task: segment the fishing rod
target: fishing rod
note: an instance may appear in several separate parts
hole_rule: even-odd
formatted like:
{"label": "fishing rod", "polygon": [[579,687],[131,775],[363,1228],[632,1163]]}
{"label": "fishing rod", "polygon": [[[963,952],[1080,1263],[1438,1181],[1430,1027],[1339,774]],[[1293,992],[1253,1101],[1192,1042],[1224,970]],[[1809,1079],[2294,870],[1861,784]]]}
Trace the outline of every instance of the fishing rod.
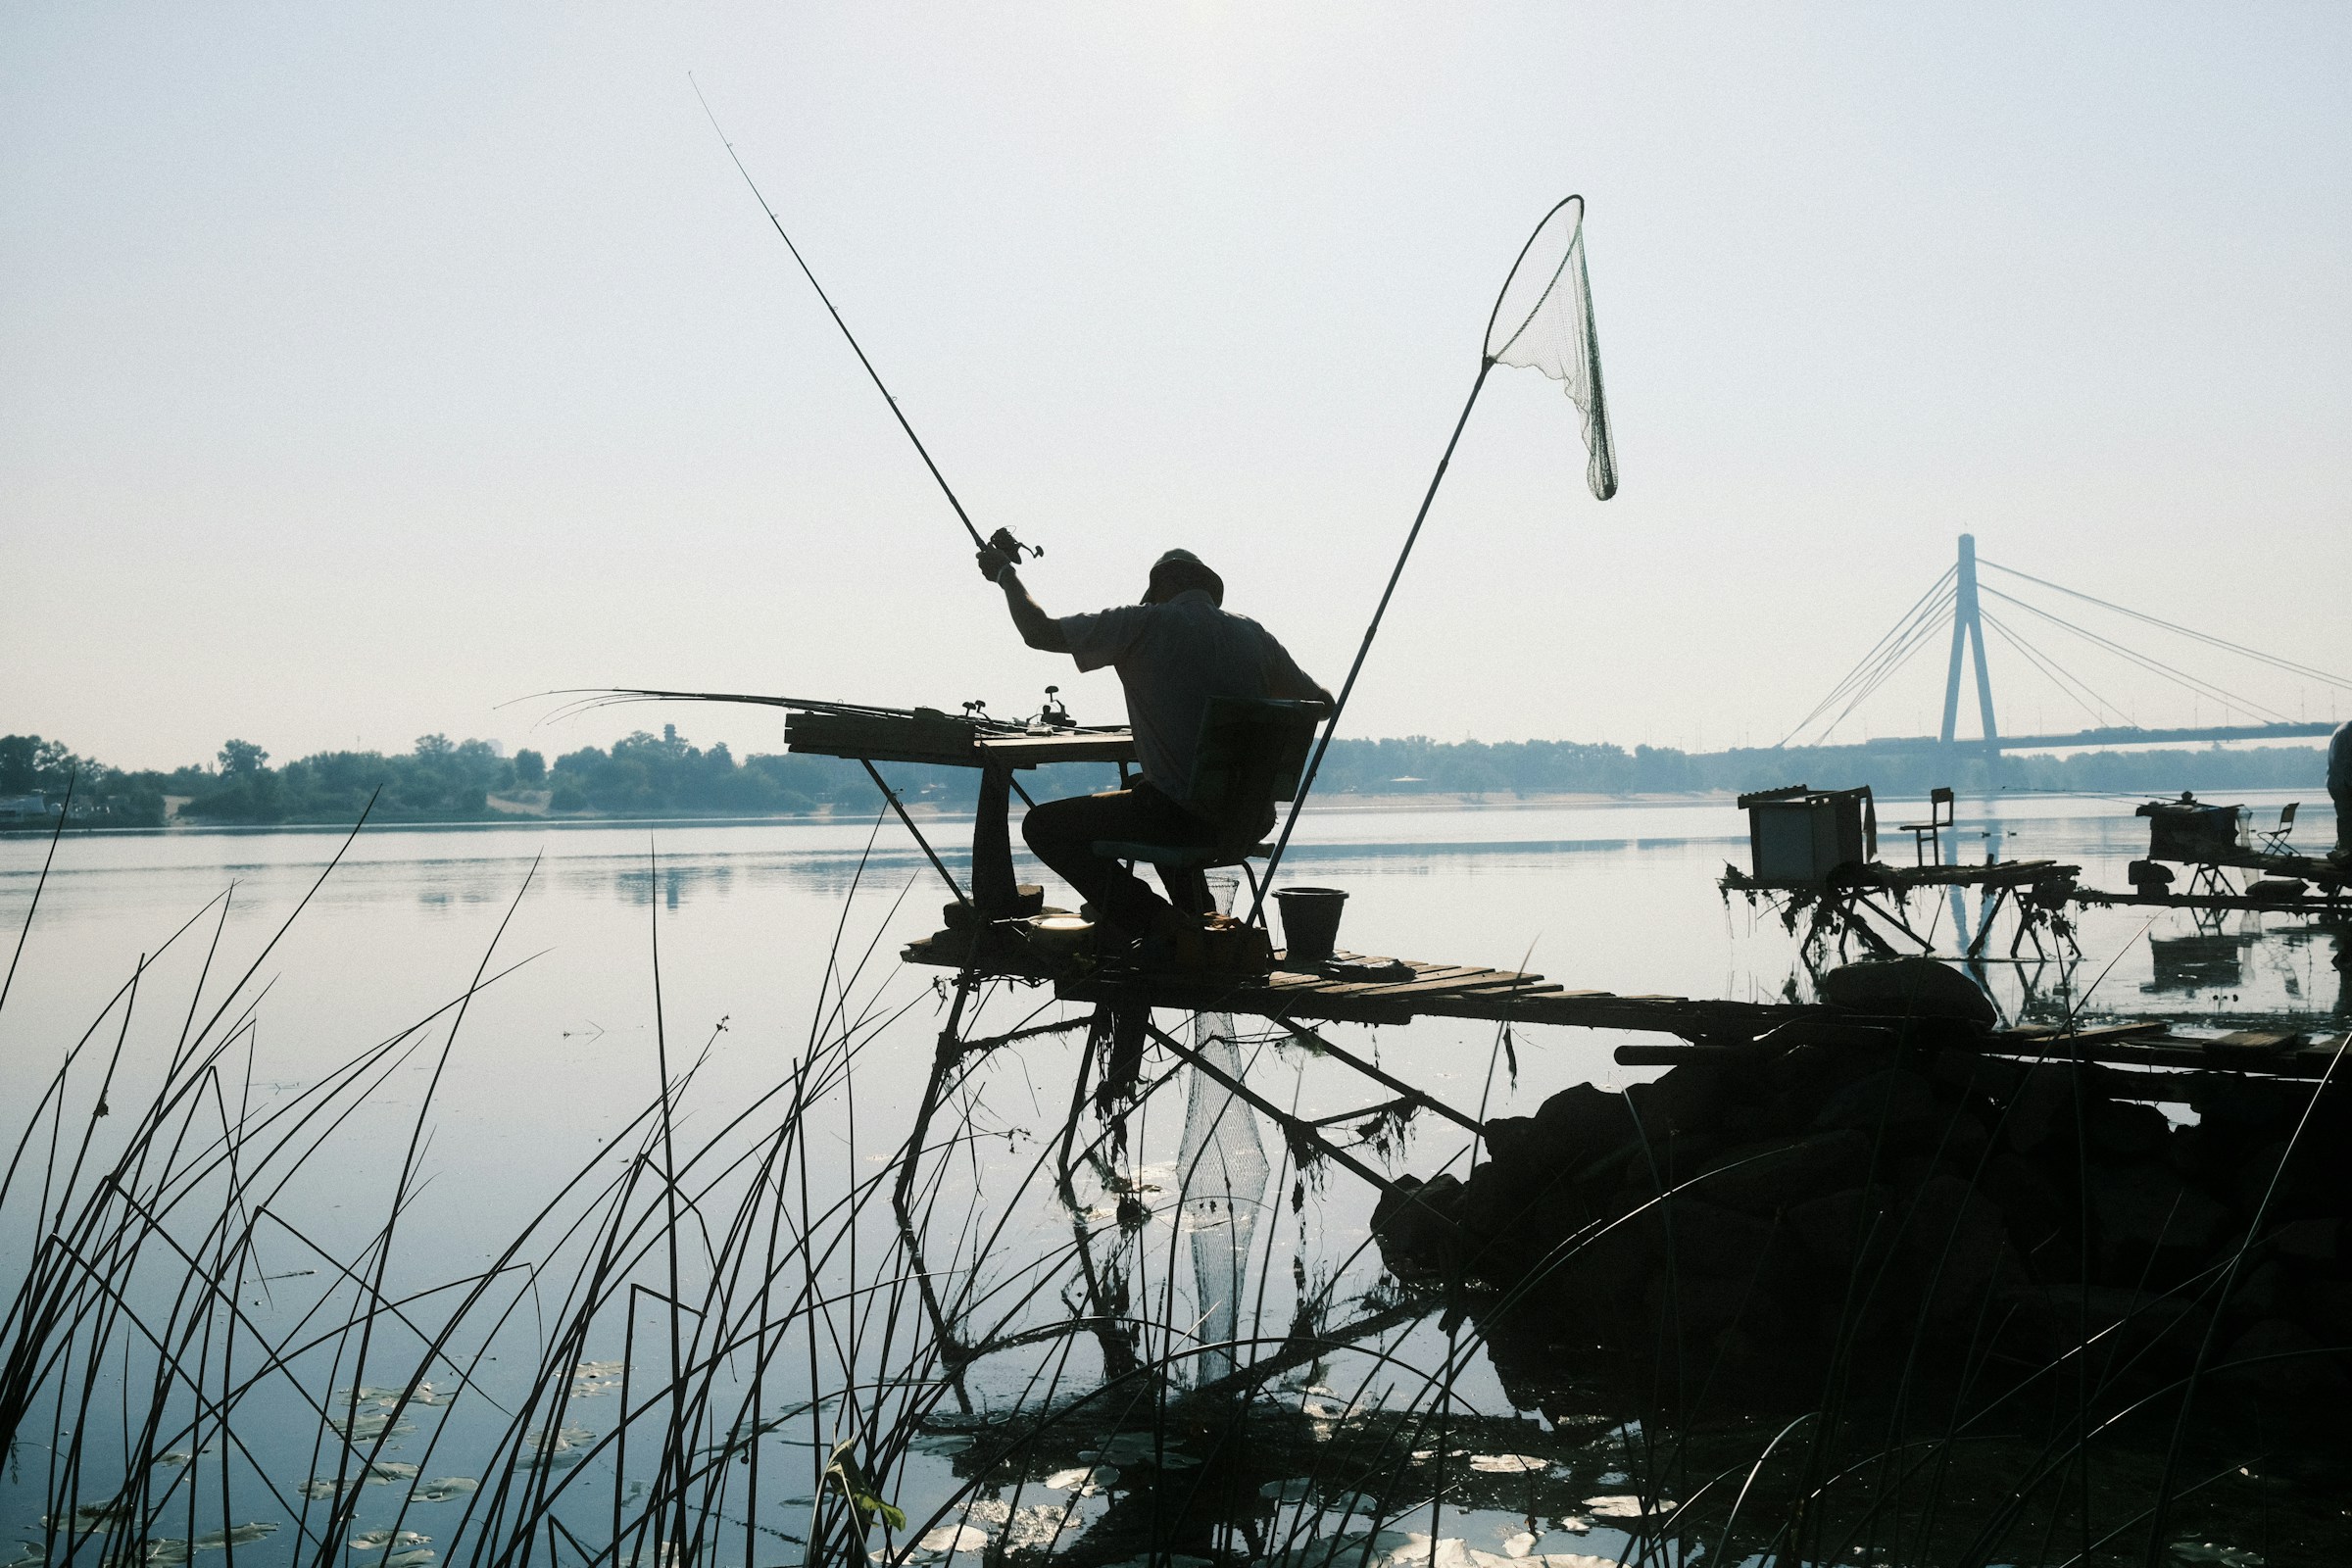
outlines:
{"label": "fishing rod", "polygon": [[690,73],[689,81],[730,159],[868,375],[978,549],[997,551],[1017,564],[1024,554],[1042,557],[1043,549],[1019,542],[1007,528],[1000,528],[984,539],[841,315],[791,239],[775,212],[757,185]]}

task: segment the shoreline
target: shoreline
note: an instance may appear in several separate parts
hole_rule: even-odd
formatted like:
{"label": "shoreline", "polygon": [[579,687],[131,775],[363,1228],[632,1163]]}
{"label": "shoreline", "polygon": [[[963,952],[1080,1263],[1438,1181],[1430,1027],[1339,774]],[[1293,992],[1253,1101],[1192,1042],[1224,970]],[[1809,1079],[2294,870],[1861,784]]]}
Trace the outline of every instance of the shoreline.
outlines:
{"label": "shoreline", "polygon": [[[1402,811],[1517,810],[1612,805],[1729,804],[1736,796],[1730,791],[1625,793],[1568,792],[1510,795],[1498,793],[1447,792],[1373,795],[1345,794],[1317,797],[1313,808],[1319,815]],[[844,825],[868,821],[868,813],[834,810],[758,815],[680,814],[648,816],[561,815],[510,812],[481,817],[369,822],[368,831],[441,831],[550,828],[569,829],[677,825],[721,827],[786,824]],[[249,823],[172,821],[157,827],[67,827],[71,836],[167,836],[351,832],[350,821]],[[921,822],[970,821],[969,811],[909,804],[907,813]],[[44,838],[56,830],[54,824],[0,828],[0,839]]]}
{"label": "shoreline", "polygon": [[[1582,808],[1732,806],[1737,794],[1727,791],[1603,793],[1567,792],[1515,795],[1446,792],[1377,795],[1344,794],[1316,798],[1311,814],[1325,817],[1382,813],[1441,813],[1467,810],[1501,812]],[[368,823],[368,832],[510,831],[519,829],[580,830],[644,827],[850,826],[870,821],[869,813],[839,810],[760,815],[691,815],[628,816],[502,814],[489,817]],[[68,826],[68,836],[172,837],[351,833],[352,823],[346,822],[172,823],[158,827]],[[2018,791],[1965,799],[2120,799],[2118,791]],[[947,824],[969,822],[969,812],[927,806],[908,806],[909,814],[920,822]],[[55,831],[54,822],[37,826],[0,827],[0,842],[49,838]],[[2275,804],[2261,798],[2309,794],[2284,787],[2269,786],[2230,792],[2257,805]]]}

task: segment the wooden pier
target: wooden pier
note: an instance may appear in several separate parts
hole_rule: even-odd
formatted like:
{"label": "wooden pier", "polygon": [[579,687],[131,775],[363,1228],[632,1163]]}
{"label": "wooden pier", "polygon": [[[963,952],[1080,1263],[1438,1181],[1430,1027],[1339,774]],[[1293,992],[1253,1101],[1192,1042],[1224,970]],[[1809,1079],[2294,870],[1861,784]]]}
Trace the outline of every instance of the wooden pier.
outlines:
{"label": "wooden pier", "polygon": [[[988,975],[1053,984],[1056,995],[1071,1002],[1229,1012],[1281,1019],[1396,1025],[1424,1016],[1635,1030],[1676,1035],[1691,1040],[1752,1039],[1784,1023],[1823,1011],[1815,1006],[1574,990],[1534,973],[1409,959],[1379,959],[1343,952],[1334,956],[1344,962],[1400,964],[1396,978],[1364,980],[1314,971],[1285,970],[1278,953],[1274,971],[1264,975],[1223,975],[1063,962],[1022,953],[1009,942],[991,940],[978,969]],[[904,949],[906,961],[961,969],[974,950],[966,932],[943,931]]]}
{"label": "wooden pier", "polygon": [[1944,1017],[1882,1017],[1817,1004],[1758,1003],[1572,989],[1528,972],[1338,954],[1344,964],[1397,962],[1411,971],[1393,980],[1365,981],[1280,967],[1263,977],[1180,973],[1072,962],[1025,953],[1004,936],[974,941],[966,931],[943,931],[905,948],[906,961],[966,971],[974,977],[1050,985],[1060,1000],[1110,1007],[1237,1013],[1288,1024],[1334,1022],[1396,1025],[1423,1016],[1627,1031],[1675,1036],[1683,1043],[1620,1046],[1614,1059],[1626,1066],[1672,1066],[1696,1061],[1735,1062],[1755,1053],[1801,1045],[1867,1048],[1926,1037],[1990,1055],[2055,1061],[2077,1060],[2175,1073],[2224,1071],[2304,1080],[2327,1078],[2347,1037],[2287,1031],[2240,1031],[2212,1038],[2176,1034],[2164,1020],[2096,1024],[2065,1032],[2039,1023],[1988,1030]]}

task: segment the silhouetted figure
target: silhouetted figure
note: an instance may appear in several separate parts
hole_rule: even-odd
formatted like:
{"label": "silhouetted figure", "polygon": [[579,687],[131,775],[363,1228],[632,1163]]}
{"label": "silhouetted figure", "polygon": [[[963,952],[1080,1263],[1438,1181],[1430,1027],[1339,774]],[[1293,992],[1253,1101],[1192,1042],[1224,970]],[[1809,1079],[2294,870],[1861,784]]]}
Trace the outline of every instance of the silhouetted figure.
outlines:
{"label": "silhouetted figure", "polygon": [[1119,862],[1092,853],[1099,840],[1204,847],[1221,842],[1230,829],[1194,814],[1185,807],[1201,721],[1212,697],[1332,702],[1331,698],[1257,621],[1222,610],[1222,578],[1188,551],[1170,550],[1154,563],[1142,603],[1057,617],[1047,614],[1020,582],[1014,563],[995,550],[976,556],[982,573],[1003,589],[1012,620],[1030,648],[1072,656],[1081,671],[1114,667],[1124,690],[1142,776],[1128,789],[1039,804],[1024,819],[1023,835],[1033,853],[1093,905],[1098,922],[1115,938],[1145,938],[1182,923],[1178,904],[1196,917],[1208,909],[1200,872],[1159,873],[1174,905],[1154,894]]}
{"label": "silhouetted figure", "polygon": [[2328,753],[2327,783],[2336,816],[2336,845],[2331,858],[2341,860],[2352,859],[2352,721],[2339,726],[2332,735]]}

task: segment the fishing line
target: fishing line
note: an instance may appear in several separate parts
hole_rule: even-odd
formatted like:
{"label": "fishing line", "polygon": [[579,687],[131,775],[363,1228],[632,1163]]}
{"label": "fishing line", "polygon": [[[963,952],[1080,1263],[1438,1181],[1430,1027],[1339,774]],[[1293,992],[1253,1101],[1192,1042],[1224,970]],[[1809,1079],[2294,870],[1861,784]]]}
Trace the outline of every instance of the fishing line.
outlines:
{"label": "fishing line", "polygon": [[1041,557],[1044,551],[1018,542],[1005,528],[984,539],[841,315],[817,279],[748,171],[690,72],[689,82],[732,163],[868,375],[956,514],[976,548],[998,550],[1017,562],[1024,551]]}

